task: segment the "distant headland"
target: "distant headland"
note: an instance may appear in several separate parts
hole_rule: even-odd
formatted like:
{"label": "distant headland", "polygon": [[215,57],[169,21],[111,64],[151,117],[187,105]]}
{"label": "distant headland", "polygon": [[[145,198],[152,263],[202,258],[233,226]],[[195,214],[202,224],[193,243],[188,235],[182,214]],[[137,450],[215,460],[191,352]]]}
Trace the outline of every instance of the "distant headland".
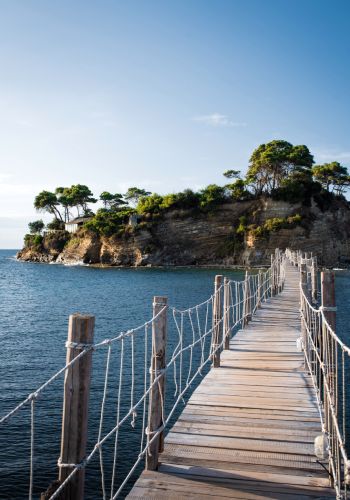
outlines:
{"label": "distant headland", "polygon": [[[79,263],[119,266],[197,265],[253,265],[266,264],[272,251],[276,248],[294,247],[311,251],[318,256],[320,264],[331,266],[350,264],[350,205],[345,196],[350,180],[347,168],[336,162],[314,165],[313,157],[306,145],[295,145],[283,140],[275,140],[256,148],[251,156],[246,176],[242,178],[239,170],[228,170],[224,173],[227,183],[221,186],[212,184],[197,192],[188,189],[182,192],[163,195],[148,192],[141,188],[131,186],[125,194],[103,191],[97,200],[88,186],[79,184],[68,187],[58,187],[55,192],[43,191],[35,197],[34,206],[39,211],[52,214],[54,220],[45,226],[41,219],[29,223],[30,232],[24,236],[24,247],[17,255],[20,260],[39,262]],[[102,206],[94,213],[91,207],[99,201]]]}

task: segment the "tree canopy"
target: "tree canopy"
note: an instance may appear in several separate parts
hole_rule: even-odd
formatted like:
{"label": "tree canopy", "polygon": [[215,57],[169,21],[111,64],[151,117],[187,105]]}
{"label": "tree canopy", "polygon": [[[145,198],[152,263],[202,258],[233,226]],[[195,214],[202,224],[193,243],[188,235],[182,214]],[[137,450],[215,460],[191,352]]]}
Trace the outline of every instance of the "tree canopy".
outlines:
{"label": "tree canopy", "polygon": [[127,202],[123,199],[123,195],[119,193],[117,193],[113,194],[107,191],[105,191],[100,194],[100,199],[103,203],[105,209],[112,210],[117,210],[121,208],[123,206],[127,205]]}
{"label": "tree canopy", "polygon": [[44,222],[40,218],[40,220],[29,222],[28,226],[29,228],[30,234],[41,234],[45,226]]}
{"label": "tree canopy", "polygon": [[[129,219],[130,215],[137,213],[158,218],[165,210],[215,210],[220,204],[234,201],[239,202],[264,195],[294,203],[311,204],[312,199],[321,206],[326,206],[335,196],[342,196],[350,186],[350,178],[347,168],[336,162],[313,166],[314,162],[313,156],[306,145],[294,145],[284,140],[274,140],[256,147],[251,156],[246,177],[241,177],[240,170],[227,170],[222,174],[231,182],[225,185],[210,184],[197,191],[187,189],[181,192],[162,195],[134,186],[129,188],[125,194],[104,191],[99,195],[99,200],[103,206],[94,215],[89,205],[97,202],[88,186],[81,184],[76,184],[69,187],[57,187],[54,193],[44,190],[35,197],[34,205],[37,210],[55,215],[52,228],[63,228],[73,215],[88,215],[92,217],[86,227],[103,234],[116,234]],[[43,228],[36,220],[31,227],[31,232],[38,234]]]}
{"label": "tree canopy", "polygon": [[58,207],[59,203],[56,194],[45,190],[38,194],[35,198],[34,202],[34,206],[37,211],[43,212],[47,212],[51,214],[56,218],[62,221],[63,219],[61,214],[57,207]]}
{"label": "tree canopy", "polygon": [[315,180],[319,182],[322,186],[325,189],[329,192],[334,192],[339,195],[344,193],[344,192],[350,184],[350,177],[348,173],[347,168],[343,166],[338,162],[334,161],[334,162],[322,164],[323,165],[315,165],[312,170],[313,175]]}
{"label": "tree canopy", "polygon": [[57,219],[63,222],[69,221],[72,215],[71,209],[75,208],[77,212],[77,216],[90,214],[90,210],[88,206],[89,203],[96,203],[97,199],[93,198],[93,194],[87,185],[77,184],[70,187],[57,187],[54,193],[46,190],[42,191],[35,197],[34,206],[38,211],[51,213]]}
{"label": "tree canopy", "polygon": [[151,195],[151,192],[146,191],[146,190],[135,187],[130,187],[126,193],[125,192],[124,198],[127,202],[131,202],[133,205],[137,205],[137,204],[142,197],[146,197]]}
{"label": "tree canopy", "polygon": [[230,169],[232,170],[226,170],[223,174],[226,178],[233,179],[238,179],[240,176],[240,170],[234,170]]}
{"label": "tree canopy", "polygon": [[313,157],[308,148],[304,145],[300,145],[294,146],[289,142],[282,140],[274,140],[268,143],[260,145],[253,153],[250,159],[249,166],[246,179],[247,183],[257,195],[264,193],[271,193],[280,187],[285,179],[296,173],[311,174],[311,168],[314,162]]}

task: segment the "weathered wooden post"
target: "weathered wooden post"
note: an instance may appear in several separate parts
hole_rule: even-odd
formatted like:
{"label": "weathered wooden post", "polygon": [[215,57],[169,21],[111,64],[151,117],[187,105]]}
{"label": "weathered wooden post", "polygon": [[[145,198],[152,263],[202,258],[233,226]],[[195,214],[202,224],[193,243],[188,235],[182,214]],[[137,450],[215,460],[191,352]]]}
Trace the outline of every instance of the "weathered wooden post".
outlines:
{"label": "weathered wooden post", "polygon": [[215,275],[214,292],[214,296],[212,318],[213,318],[212,337],[212,341],[211,346],[212,352],[213,368],[220,367],[220,349],[217,347],[221,344],[222,338],[222,333],[223,329],[221,324],[223,318],[222,314],[221,287],[223,279],[223,275]]}
{"label": "weathered wooden post", "polygon": [[[307,298],[307,273],[306,264],[301,262],[300,267],[300,279],[301,287]],[[307,333],[306,326],[304,321],[303,314],[305,315],[306,311],[302,310],[301,313],[302,313],[301,320],[301,336],[304,348],[305,348],[306,344],[306,337]],[[301,302],[301,308],[302,306],[302,300]]]}
{"label": "weathered wooden post", "polygon": [[251,319],[250,289],[249,282],[249,277],[248,270],[246,270],[244,283],[243,294],[243,327],[246,326]]}
{"label": "weathered wooden post", "polygon": [[335,277],[334,272],[329,270],[321,271],[321,298],[324,315],[331,328],[335,331],[336,325],[336,312],[335,289]]}
{"label": "weathered wooden post", "polygon": [[303,290],[307,293],[307,272],[306,265],[305,263],[301,263],[300,266],[300,282]]}
{"label": "weathered wooden post", "polygon": [[311,281],[312,295],[312,299],[314,303],[317,303],[317,295],[318,291],[317,280],[317,259],[315,256],[312,261]]}
{"label": "weathered wooden post", "polygon": [[229,279],[225,277],[224,280],[224,319],[223,323],[224,333],[223,331],[224,337],[224,349],[227,350],[229,349],[230,335],[230,290]]}
{"label": "weathered wooden post", "polygon": [[[88,409],[92,362],[92,349],[66,370],[64,384],[64,399],[61,444],[61,452],[59,462],[59,480],[61,484],[72,471],[75,465],[81,463],[85,456],[86,450],[88,423]],[[69,318],[66,364],[68,364],[81,353],[82,349],[89,347],[93,344],[95,317],[91,315],[72,314]],[[59,497],[63,500],[84,500],[84,487],[85,469],[83,468],[76,472]]]}
{"label": "weathered wooden post", "polygon": [[271,296],[274,296],[275,294],[275,276],[274,261],[274,257],[271,253]]}
{"label": "weathered wooden post", "polygon": [[[335,288],[335,274],[330,270],[321,271],[321,302],[324,316],[332,330],[336,332],[336,311]],[[322,324],[322,330],[320,351],[322,354],[323,369],[324,375],[331,392],[333,391],[332,399],[336,397],[335,379],[337,370],[336,365],[337,361],[332,356],[332,350],[328,344],[333,341],[329,339],[330,335],[327,334],[327,327],[324,321]],[[330,405],[328,397],[326,393],[326,384],[323,384],[325,417],[324,422],[326,431],[329,432],[330,409]]]}
{"label": "weathered wooden post", "polygon": [[262,272],[263,271],[259,270],[258,275],[258,282],[257,299],[257,307],[260,308],[261,308],[262,292]]}
{"label": "weathered wooden post", "polygon": [[[150,384],[152,387],[150,393],[149,400],[148,423],[147,431],[150,441],[154,436],[163,424],[163,414],[162,405],[164,404],[165,392],[165,375],[164,371],[166,366],[167,321],[167,297],[155,296],[153,300],[153,317],[157,316],[152,325],[152,352],[150,372]],[[146,454],[146,470],[156,470],[158,466],[158,459],[159,453],[163,451],[164,443],[164,433],[163,429],[152,442]],[[155,379],[160,376],[158,382],[154,383]]]}

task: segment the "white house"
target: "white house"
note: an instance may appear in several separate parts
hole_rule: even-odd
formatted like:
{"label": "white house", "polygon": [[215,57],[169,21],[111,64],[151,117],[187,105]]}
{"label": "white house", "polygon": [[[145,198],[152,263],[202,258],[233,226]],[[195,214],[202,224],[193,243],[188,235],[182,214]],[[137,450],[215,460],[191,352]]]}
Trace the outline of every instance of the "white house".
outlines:
{"label": "white house", "polygon": [[69,232],[70,233],[75,233],[84,223],[88,221],[91,217],[77,217],[68,222],[65,223],[65,230]]}

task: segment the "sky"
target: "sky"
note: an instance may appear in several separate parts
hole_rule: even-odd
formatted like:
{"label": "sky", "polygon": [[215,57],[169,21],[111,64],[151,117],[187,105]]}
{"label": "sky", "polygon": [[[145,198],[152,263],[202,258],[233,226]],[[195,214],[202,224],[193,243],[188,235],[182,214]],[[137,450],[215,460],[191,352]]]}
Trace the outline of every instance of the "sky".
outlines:
{"label": "sky", "polygon": [[0,0],[0,248],[21,248],[28,222],[43,217],[33,209],[33,199],[38,192],[79,183],[88,185],[97,197],[104,190],[123,193],[132,185],[163,194],[190,188],[197,189],[211,183],[224,184],[222,173],[229,168],[246,171],[251,153],[259,144],[281,138],[295,144],[307,144],[318,163],[336,160],[350,168],[350,138],[348,125],[350,113],[350,2],[340,0],[98,0],[52,1],[42,0]]}

